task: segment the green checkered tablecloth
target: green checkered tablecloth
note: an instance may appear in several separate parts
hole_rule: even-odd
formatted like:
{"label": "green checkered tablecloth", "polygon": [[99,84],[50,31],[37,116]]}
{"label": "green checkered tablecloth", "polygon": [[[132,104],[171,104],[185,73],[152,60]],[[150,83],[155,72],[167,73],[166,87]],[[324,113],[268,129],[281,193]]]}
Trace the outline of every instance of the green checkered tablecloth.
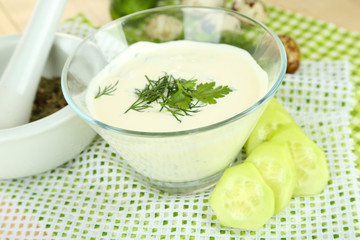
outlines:
{"label": "green checkered tablecloth", "polygon": [[[300,47],[303,61],[300,69],[295,75],[287,75],[277,95],[307,134],[326,151],[331,178],[324,192],[315,196],[293,198],[288,206],[269,220],[265,226],[257,231],[247,231],[225,228],[220,225],[210,207],[208,201],[211,189],[198,194],[182,196],[167,194],[150,187],[142,181],[138,174],[99,136],[77,157],[62,166],[47,172],[26,178],[0,181],[0,239],[265,239],[360,239],[360,185],[357,180],[359,172],[355,168],[356,155],[360,154],[360,61],[360,34],[348,31],[331,24],[269,6],[267,24],[274,32],[288,34],[296,40]],[[85,36],[94,31],[91,27],[75,21],[62,25],[60,30],[80,36]]]}
{"label": "green checkered tablecloth", "polygon": [[[268,5],[268,17],[266,25],[275,32],[287,34],[296,40],[300,48],[302,56],[302,59],[319,61],[328,59],[331,60],[348,60],[351,64],[351,79],[354,83],[354,91],[357,102],[352,112],[351,111],[352,118],[350,126],[352,130],[352,136],[355,144],[354,149],[357,156],[360,156],[360,70],[360,33],[349,31],[343,28],[337,27],[336,25],[318,20],[288,11],[279,9]],[[359,159],[356,163],[360,164]]]}

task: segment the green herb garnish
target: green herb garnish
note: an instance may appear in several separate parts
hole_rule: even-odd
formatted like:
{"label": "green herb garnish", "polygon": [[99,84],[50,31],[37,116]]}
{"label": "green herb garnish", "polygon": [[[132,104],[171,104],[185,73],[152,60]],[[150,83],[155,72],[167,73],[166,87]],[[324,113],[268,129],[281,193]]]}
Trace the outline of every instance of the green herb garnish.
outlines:
{"label": "green herb garnish", "polygon": [[118,80],[116,83],[105,86],[103,90],[102,91],[100,87],[98,87],[98,91],[96,95],[95,94],[95,99],[96,99],[102,96],[106,95],[111,96],[115,92],[117,88],[117,84],[120,82]]}
{"label": "green herb garnish", "polygon": [[215,87],[215,82],[211,82],[196,84],[197,79],[186,80],[182,78],[176,78],[168,73],[156,80],[152,80],[145,76],[148,82],[143,90],[135,89],[135,93],[139,98],[124,112],[126,113],[131,110],[141,112],[153,106],[151,104],[155,102],[161,105],[160,112],[164,109],[168,111],[181,123],[180,116],[190,115],[199,111],[199,108],[204,106],[207,104],[215,104],[217,98],[221,98],[223,97],[232,91],[228,86],[221,86]]}

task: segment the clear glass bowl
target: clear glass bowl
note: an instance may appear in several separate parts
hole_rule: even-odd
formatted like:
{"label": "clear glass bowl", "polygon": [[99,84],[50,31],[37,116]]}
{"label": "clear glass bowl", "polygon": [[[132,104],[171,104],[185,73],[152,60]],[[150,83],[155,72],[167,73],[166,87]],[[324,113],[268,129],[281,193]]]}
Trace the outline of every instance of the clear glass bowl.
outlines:
{"label": "clear glass bowl", "polygon": [[[286,55],[282,44],[275,34],[262,24],[250,18],[230,10],[202,7],[171,6],[171,7],[156,8],[129,15],[112,22],[101,28],[82,42],[76,50],[68,59],[64,67],[62,77],[62,87],[65,98],[74,111],[94,128],[147,182],[161,190],[174,193],[181,193],[198,192],[215,184],[221,176],[224,170],[233,163],[262,112],[267,102],[275,93],[282,81],[286,70]],[[246,49],[267,73],[269,80],[269,88],[265,96],[249,108],[226,120],[203,127],[184,131],[168,132],[144,132],[127,130],[108,125],[94,118],[90,115],[86,105],[85,96],[89,83],[104,67],[130,45],[139,41],[163,42],[183,39],[203,42],[224,43]],[[164,23],[158,23],[162,17],[170,28],[158,27]],[[152,29],[149,33],[149,21],[153,21]]]}

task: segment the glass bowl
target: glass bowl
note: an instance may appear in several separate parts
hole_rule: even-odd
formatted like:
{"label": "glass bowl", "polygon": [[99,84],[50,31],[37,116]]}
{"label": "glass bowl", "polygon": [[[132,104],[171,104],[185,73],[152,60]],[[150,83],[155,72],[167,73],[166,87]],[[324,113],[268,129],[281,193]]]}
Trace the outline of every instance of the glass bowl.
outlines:
{"label": "glass bowl", "polygon": [[[84,40],[68,59],[64,67],[62,75],[62,86],[64,95],[67,101],[77,114],[84,119],[150,184],[161,190],[173,193],[185,193],[198,192],[215,184],[221,176],[224,170],[234,162],[253,128],[264,109],[268,100],[272,98],[281,83],[286,71],[286,55],[283,46],[277,36],[262,24],[248,17],[230,10],[216,8],[202,7],[171,6],[169,7],[155,8],[125,16],[106,25]],[[178,131],[160,132],[137,131],[124,129],[109,125],[94,118],[89,112],[86,101],[86,92],[92,79],[106,66],[131,45],[139,41],[164,42],[177,40],[188,40],[200,42],[223,43],[242,48],[249,52],[256,61],[268,75],[269,83],[266,94],[249,108],[225,120],[194,129]]]}

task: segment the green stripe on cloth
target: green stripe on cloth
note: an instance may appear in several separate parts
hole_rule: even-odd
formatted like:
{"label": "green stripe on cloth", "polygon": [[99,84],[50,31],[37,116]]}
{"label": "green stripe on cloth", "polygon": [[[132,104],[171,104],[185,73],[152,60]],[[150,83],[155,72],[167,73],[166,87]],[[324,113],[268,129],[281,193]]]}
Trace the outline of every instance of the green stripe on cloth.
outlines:
{"label": "green stripe on cloth", "polygon": [[[352,64],[351,75],[354,84],[354,91],[356,102],[354,109],[351,113],[352,117],[350,126],[352,130],[351,136],[354,140],[354,145],[355,153],[359,158],[360,154],[360,34],[356,32],[347,30],[330,23],[319,20],[267,5],[268,18],[265,24],[276,33],[282,33],[291,36],[298,43],[302,55],[302,59],[311,60],[347,60]],[[357,162],[359,170],[360,161],[358,158]]]}

